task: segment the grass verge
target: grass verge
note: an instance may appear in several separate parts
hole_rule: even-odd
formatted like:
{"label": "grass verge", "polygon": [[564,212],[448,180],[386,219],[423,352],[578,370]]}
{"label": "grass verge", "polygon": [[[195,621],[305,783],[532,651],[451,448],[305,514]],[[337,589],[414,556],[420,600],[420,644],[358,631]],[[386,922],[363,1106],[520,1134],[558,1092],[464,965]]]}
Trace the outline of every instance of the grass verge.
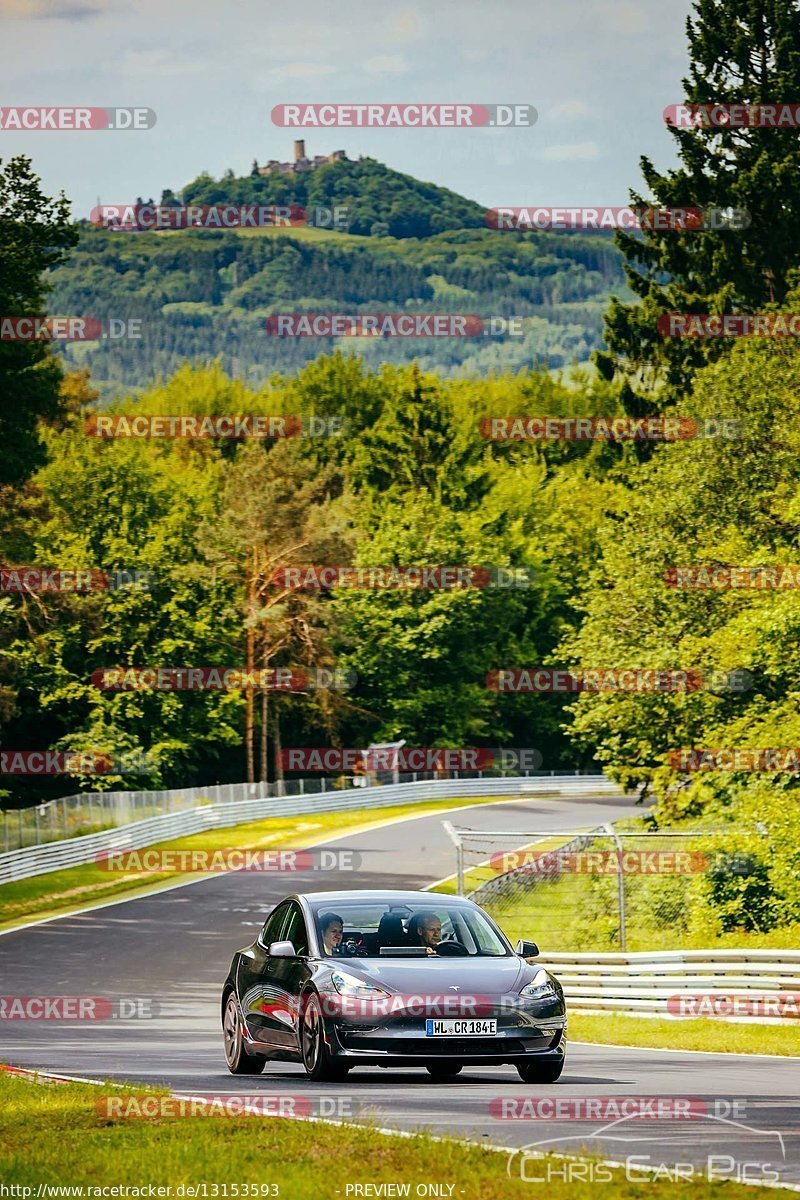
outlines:
{"label": "grass verge", "polygon": [[[535,880],[535,886],[510,892],[507,896],[487,900],[483,905],[514,943],[519,937],[536,940],[543,951],[619,951],[618,874],[564,874],[552,877],[541,876]],[[797,949],[800,926],[796,923],[761,932],[739,928],[725,932],[687,928],[690,915],[689,890],[693,886],[691,875],[626,875],[627,951],[699,949]]]}
{"label": "grass verge", "polygon": [[[466,1200],[531,1199],[531,1184],[507,1173],[507,1155],[448,1139],[434,1142],[424,1135],[396,1139],[365,1127],[340,1127],[275,1118],[198,1117],[149,1119],[110,1119],[95,1108],[101,1098],[127,1094],[113,1085],[39,1084],[0,1071],[0,1109],[4,1117],[0,1137],[0,1169],[4,1183],[33,1188],[28,1195],[36,1197],[39,1185],[83,1188],[170,1186],[172,1197],[189,1194],[188,1187],[206,1184],[206,1196],[279,1196],[281,1200],[344,1200],[354,1184],[409,1184],[411,1196],[419,1183],[445,1185],[438,1194]],[[752,1190],[740,1185],[699,1180],[630,1182],[615,1172],[614,1200],[636,1200],[646,1194],[650,1200],[752,1200]],[[596,1191],[595,1183],[569,1182],[557,1176],[547,1185],[548,1200],[588,1200]],[[275,1183],[277,1190],[244,1191],[243,1184],[258,1188]],[[359,1194],[382,1194],[374,1188]]]}
{"label": "grass verge", "polygon": [[[354,832],[400,818],[433,814],[464,805],[498,803],[490,798],[450,798],[430,803],[391,806],[286,817],[269,817],[256,822],[220,829],[213,829],[186,837],[160,843],[147,849],[211,850],[239,848],[258,849],[297,849],[316,844],[340,833]],[[48,916],[61,915],[132,892],[145,894],[158,888],[197,877],[189,873],[112,873],[96,864],[87,864],[0,885],[0,929]]]}
{"label": "grass verge", "polygon": [[622,1015],[597,1015],[569,1013],[569,1040],[643,1047],[709,1051],[717,1053],[764,1054],[787,1056],[800,1056],[800,1028],[786,1021],[781,1025],[745,1024],[711,1019],[679,1020],[633,1017]]}

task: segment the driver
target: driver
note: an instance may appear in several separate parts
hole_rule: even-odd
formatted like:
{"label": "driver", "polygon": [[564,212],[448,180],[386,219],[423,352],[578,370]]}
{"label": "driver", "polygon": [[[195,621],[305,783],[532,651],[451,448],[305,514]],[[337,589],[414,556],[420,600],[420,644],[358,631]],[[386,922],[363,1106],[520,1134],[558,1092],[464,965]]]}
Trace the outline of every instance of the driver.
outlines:
{"label": "driver", "polygon": [[333,912],[322,913],[319,919],[319,925],[322,936],[324,952],[329,955],[335,955],[342,942],[344,923],[341,917]]}
{"label": "driver", "polygon": [[417,913],[409,922],[408,930],[412,944],[420,944],[426,947],[426,951],[430,956],[436,953],[435,947],[442,939],[442,926],[440,918],[432,911]]}

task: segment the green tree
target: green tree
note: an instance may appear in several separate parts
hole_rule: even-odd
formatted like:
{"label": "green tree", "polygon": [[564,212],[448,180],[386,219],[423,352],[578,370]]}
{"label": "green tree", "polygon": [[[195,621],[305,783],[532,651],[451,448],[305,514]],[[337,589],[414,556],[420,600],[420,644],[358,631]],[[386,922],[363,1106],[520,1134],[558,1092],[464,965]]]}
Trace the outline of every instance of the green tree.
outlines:
{"label": "green tree", "polygon": [[[609,350],[596,353],[596,363],[605,377],[618,380],[627,412],[637,416],[679,399],[695,369],[730,349],[731,338],[663,338],[656,325],[660,315],[671,312],[718,313],[759,311],[784,303],[794,270],[800,266],[800,145],[795,128],[730,127],[670,128],[682,164],[676,169],[660,173],[647,157],[640,162],[648,194],[631,193],[635,206],[738,208],[751,213],[748,228],[699,231],[645,229],[642,235],[619,232],[616,239],[626,261],[625,271],[634,302],[613,299],[606,317],[605,338]],[[694,0],[692,17],[686,19],[691,71],[683,82],[685,103],[693,105],[793,103],[800,90],[800,7],[797,0]]]}
{"label": "green tree", "polygon": [[[272,582],[280,568],[304,562],[327,561],[341,556],[340,539],[343,532],[336,505],[331,502],[332,469],[317,470],[298,440],[280,442],[268,450],[257,444],[244,445],[224,469],[221,513],[200,535],[209,559],[224,578],[235,584],[236,614],[231,616],[242,628],[241,648],[248,673],[279,665],[329,667],[334,663],[327,630],[326,607],[319,596]],[[260,689],[260,739],[259,772],[256,777],[255,717],[257,689],[249,685],[245,692],[245,765],[248,782],[268,779],[269,690]],[[312,699],[322,713],[328,711],[331,698],[320,694]]]}
{"label": "green tree", "polygon": [[[65,260],[68,249],[76,243],[78,234],[70,222],[69,205],[63,193],[56,201],[45,195],[27,157],[19,156],[0,162],[0,319],[45,316],[46,273]],[[0,485],[22,483],[44,460],[44,448],[37,429],[40,420],[53,420],[59,415],[61,368],[46,340],[0,339],[0,439],[4,448],[0,461]]]}

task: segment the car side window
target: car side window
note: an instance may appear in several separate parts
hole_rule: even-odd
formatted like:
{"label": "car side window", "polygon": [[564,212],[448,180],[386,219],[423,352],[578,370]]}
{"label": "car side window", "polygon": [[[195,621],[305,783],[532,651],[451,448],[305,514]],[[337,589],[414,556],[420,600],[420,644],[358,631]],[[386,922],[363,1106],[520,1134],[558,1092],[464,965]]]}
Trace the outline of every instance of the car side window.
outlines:
{"label": "car side window", "polygon": [[281,936],[281,940],[292,942],[298,956],[308,954],[309,943],[304,915],[298,905],[292,903],[290,907],[290,914],[288,922]]}
{"label": "car side window", "polygon": [[477,944],[480,953],[496,954],[496,949],[492,943],[490,930],[484,926],[482,922],[472,921],[467,917],[465,924]]}
{"label": "car side window", "polygon": [[276,941],[281,940],[281,928],[285,923],[288,913],[290,905],[285,901],[277,907],[270,915],[267,919],[264,925],[260,936],[260,940],[264,948],[268,950],[271,943]]}

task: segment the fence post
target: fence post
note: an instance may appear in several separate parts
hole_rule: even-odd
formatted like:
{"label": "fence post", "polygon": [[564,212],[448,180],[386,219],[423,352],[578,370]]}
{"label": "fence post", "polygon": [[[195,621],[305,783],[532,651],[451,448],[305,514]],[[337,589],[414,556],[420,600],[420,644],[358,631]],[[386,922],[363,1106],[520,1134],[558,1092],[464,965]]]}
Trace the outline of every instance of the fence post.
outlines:
{"label": "fence post", "polygon": [[464,889],[464,870],[463,841],[460,835],[454,828],[450,821],[445,820],[441,822],[444,831],[456,847],[457,867],[457,894],[462,896],[465,894]]}
{"label": "fence post", "polygon": [[612,823],[604,826],[606,831],[614,841],[619,857],[619,869],[617,873],[618,883],[618,900],[619,922],[620,950],[626,951],[626,904],[624,874],[622,860],[623,846],[620,838]]}
{"label": "fence post", "polygon": [[20,850],[23,846],[23,812],[21,808],[18,811],[18,823],[19,845]]}
{"label": "fence post", "polygon": [[38,803],[34,808],[35,842],[36,846],[41,843],[40,823],[40,811]]}

